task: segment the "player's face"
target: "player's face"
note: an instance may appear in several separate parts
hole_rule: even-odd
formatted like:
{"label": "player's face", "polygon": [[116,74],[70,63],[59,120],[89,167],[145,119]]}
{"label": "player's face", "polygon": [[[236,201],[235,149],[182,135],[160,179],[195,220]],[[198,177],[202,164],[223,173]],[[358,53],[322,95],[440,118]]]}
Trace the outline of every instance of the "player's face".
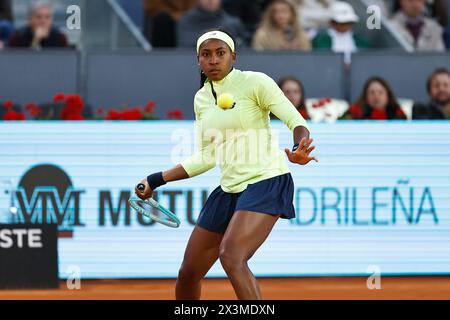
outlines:
{"label": "player's face", "polygon": [[210,80],[217,81],[222,80],[230,71],[235,62],[236,58],[236,54],[232,53],[230,49],[226,43],[220,40],[211,39],[204,42],[200,48],[200,50],[198,58],[199,64],[202,70]]}
{"label": "player's face", "polygon": [[440,103],[444,104],[450,101],[450,75],[444,74],[439,74],[435,76],[434,76],[431,82],[430,89],[430,96],[435,100]]}
{"label": "player's face", "polygon": [[383,85],[378,82],[375,81],[370,84],[367,91],[367,95],[366,97],[368,105],[376,109],[384,109],[387,105],[389,100],[388,99],[388,93],[386,89]]}
{"label": "player's face", "polygon": [[292,103],[295,107],[299,107],[302,98],[302,94],[300,86],[294,81],[287,81],[282,85],[282,90],[286,96]]}

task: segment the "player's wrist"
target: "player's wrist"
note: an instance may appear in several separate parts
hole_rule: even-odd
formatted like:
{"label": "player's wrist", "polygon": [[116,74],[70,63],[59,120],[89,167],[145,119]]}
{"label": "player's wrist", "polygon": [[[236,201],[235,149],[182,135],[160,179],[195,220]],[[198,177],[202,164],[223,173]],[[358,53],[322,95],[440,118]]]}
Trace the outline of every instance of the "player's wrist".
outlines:
{"label": "player's wrist", "polygon": [[298,149],[299,145],[299,143],[295,144],[294,145],[292,148],[292,152],[294,152]]}
{"label": "player's wrist", "polygon": [[147,182],[149,186],[152,190],[154,190],[159,187],[166,184],[167,183],[164,179],[163,176],[163,172],[158,172],[153,174],[152,174],[147,177]]}

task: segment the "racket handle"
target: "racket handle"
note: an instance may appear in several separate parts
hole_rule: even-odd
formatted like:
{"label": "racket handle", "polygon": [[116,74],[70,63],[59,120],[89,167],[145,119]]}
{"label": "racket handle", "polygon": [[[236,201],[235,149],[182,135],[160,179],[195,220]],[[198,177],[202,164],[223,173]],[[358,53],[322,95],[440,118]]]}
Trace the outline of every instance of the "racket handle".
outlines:
{"label": "racket handle", "polygon": [[145,189],[145,185],[141,183],[137,185],[137,189],[140,191],[144,191]]}

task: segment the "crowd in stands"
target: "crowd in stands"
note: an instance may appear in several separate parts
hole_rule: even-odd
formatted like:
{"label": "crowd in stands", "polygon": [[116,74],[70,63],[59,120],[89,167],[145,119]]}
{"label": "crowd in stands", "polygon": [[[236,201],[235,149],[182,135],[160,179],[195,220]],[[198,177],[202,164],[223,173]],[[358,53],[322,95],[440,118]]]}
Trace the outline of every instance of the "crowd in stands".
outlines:
{"label": "crowd in stands", "polygon": [[[142,0],[146,17],[145,34],[155,48],[194,47],[199,34],[209,29],[223,28],[233,35],[239,47],[251,47],[256,50],[295,50],[299,51],[326,50],[344,53],[345,62],[350,63],[350,55],[354,52],[370,48],[372,44],[363,36],[354,31],[355,24],[362,19],[348,2],[333,0]],[[367,3],[379,6],[383,15],[390,21],[393,28],[400,37],[418,51],[443,51],[450,46],[448,7],[448,0],[368,0]],[[38,0],[31,3],[27,25],[14,30],[11,9],[11,0],[0,0],[0,51],[3,47],[21,48],[27,47],[37,49],[60,47],[68,47],[68,42],[64,33],[53,25],[53,15],[51,2]],[[387,80],[377,77],[368,79],[360,96],[340,119],[402,120],[407,118]],[[429,98],[427,103],[415,103],[412,109],[412,119],[450,119],[450,72],[444,68],[438,68],[430,76],[426,85]],[[280,79],[279,86],[306,120],[311,118],[306,107],[306,94],[302,82],[297,78],[291,76]]]}
{"label": "crowd in stands", "polygon": [[[236,38],[238,46],[251,47],[257,50],[296,50],[300,51],[319,50],[330,50],[347,54],[374,46],[362,35],[357,33],[354,29],[355,24],[365,17],[359,17],[349,2],[337,0],[156,0],[142,0],[146,20],[144,33],[154,47],[194,47],[197,36],[206,30],[220,27],[227,30]],[[450,32],[448,12],[448,0],[368,0],[367,3],[377,5],[400,39],[418,51],[443,51],[450,46]],[[57,47],[68,47],[66,35],[53,25],[53,14],[50,1],[40,0],[32,1],[27,25],[15,31],[11,9],[12,0],[0,0],[0,49],[4,47],[30,47],[34,48]]]}
{"label": "crowd in stands", "polygon": [[[339,119],[346,120],[406,120],[406,116],[395,94],[387,80],[380,77],[372,77],[367,80],[359,97],[351,106]],[[412,119],[417,120],[446,120],[450,119],[450,71],[444,68],[438,68],[429,76],[426,82],[426,87],[429,97],[428,103],[416,102],[412,108]],[[306,95],[302,81],[292,76],[282,78],[279,82],[279,86],[288,98],[302,115],[306,119],[312,118],[306,107]],[[276,117],[272,114],[272,118]]]}
{"label": "crowd in stands", "polygon": [[[220,27],[228,30],[238,41],[239,45],[252,47],[257,50],[298,50],[303,51],[323,49],[349,53],[371,47],[369,41],[354,31],[354,25],[363,18],[358,17],[349,2],[334,0],[156,0],[143,0],[147,21],[146,36],[155,47],[193,47],[197,35],[206,30]],[[404,41],[419,51],[442,51],[450,47],[449,36],[448,0],[368,0],[369,4],[377,5],[386,19],[390,21],[393,29]]]}

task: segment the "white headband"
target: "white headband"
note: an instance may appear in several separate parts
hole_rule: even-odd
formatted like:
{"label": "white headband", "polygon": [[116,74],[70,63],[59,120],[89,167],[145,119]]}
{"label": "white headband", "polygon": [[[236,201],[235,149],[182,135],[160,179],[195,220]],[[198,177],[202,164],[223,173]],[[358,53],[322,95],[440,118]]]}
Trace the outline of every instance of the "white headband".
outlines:
{"label": "white headband", "polygon": [[216,39],[220,40],[224,42],[230,47],[232,52],[235,52],[235,44],[232,38],[227,34],[223,32],[219,31],[212,31],[204,34],[198,39],[197,44],[197,54],[198,54],[200,50],[200,46],[206,41],[212,39]]}

